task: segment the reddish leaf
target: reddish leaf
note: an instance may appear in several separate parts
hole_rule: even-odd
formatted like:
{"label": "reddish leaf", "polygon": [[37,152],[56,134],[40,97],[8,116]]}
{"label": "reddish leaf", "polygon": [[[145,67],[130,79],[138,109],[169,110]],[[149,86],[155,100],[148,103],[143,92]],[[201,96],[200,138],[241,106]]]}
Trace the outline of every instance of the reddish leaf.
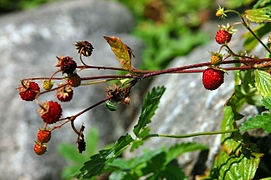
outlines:
{"label": "reddish leaf", "polygon": [[118,38],[113,37],[115,36],[109,37],[104,36],[104,37],[108,43],[111,47],[112,50],[116,56],[120,63],[122,67],[126,70],[131,71],[131,49]]}

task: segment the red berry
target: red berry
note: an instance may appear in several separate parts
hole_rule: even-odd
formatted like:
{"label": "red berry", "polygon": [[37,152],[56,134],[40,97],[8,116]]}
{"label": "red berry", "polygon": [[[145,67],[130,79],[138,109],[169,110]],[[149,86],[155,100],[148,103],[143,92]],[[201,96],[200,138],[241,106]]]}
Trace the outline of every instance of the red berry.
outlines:
{"label": "red berry", "polygon": [[21,92],[19,93],[22,99],[26,101],[33,101],[35,98],[38,92],[39,94],[40,90],[40,89],[37,83],[28,81],[22,83],[24,84],[22,85],[17,89]]}
{"label": "red berry", "polygon": [[56,123],[58,121],[62,114],[62,109],[60,105],[57,102],[51,101],[47,102],[43,102],[43,108],[38,109],[38,110],[40,113],[40,115],[44,122],[50,124]]}
{"label": "red berry", "polygon": [[46,144],[42,144],[38,142],[37,142],[34,147],[34,151],[37,155],[41,155],[45,153],[47,150],[47,145]]}
{"label": "red berry", "polygon": [[56,95],[59,100],[59,101],[63,102],[67,102],[71,100],[73,96],[73,91],[70,85],[65,85],[67,86],[64,86],[58,89]]}
{"label": "red berry", "polygon": [[74,72],[77,67],[77,64],[76,63],[71,57],[67,56],[65,57],[57,57],[59,61],[57,65],[56,65],[57,67],[60,66],[61,71],[64,73],[70,74]]}
{"label": "red berry", "polygon": [[217,32],[217,33],[215,38],[217,43],[220,44],[224,44],[230,42],[232,35],[232,34],[225,30],[221,29]]}
{"label": "red berry", "polygon": [[75,73],[73,74],[69,77],[68,82],[72,87],[76,87],[80,86],[81,82],[81,79],[79,75]]}
{"label": "red berry", "polygon": [[40,129],[37,135],[38,141],[41,143],[45,143],[49,142],[49,141],[51,138],[51,131],[47,129]]}
{"label": "red berry", "polygon": [[204,70],[202,80],[204,87],[209,90],[214,90],[218,88],[224,81],[224,72],[220,70],[218,70],[211,68],[207,68],[209,69]]}

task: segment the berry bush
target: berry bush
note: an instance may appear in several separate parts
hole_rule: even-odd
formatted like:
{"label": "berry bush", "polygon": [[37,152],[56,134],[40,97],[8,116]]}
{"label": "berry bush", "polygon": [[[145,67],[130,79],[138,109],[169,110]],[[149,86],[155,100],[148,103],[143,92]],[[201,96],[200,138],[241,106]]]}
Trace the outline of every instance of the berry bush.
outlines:
{"label": "berry bush", "polygon": [[[133,131],[134,137],[128,133],[120,137],[112,146],[103,149],[89,158],[72,176],[81,179],[93,179],[104,172],[112,179],[138,179],[142,177],[149,179],[184,179],[188,178],[173,160],[180,155],[186,152],[208,149],[204,145],[193,143],[185,143],[177,144],[167,149],[159,149],[147,152],[141,156],[128,160],[118,158],[129,146],[131,151],[139,147],[146,141],[153,137],[170,138],[185,138],[199,136],[221,134],[221,148],[214,161],[213,168],[206,170],[206,175],[195,177],[199,179],[254,179],[261,160],[264,156],[250,140],[248,130],[261,128],[267,133],[271,133],[271,78],[270,74],[271,62],[271,52],[270,48],[271,40],[270,34],[267,43],[260,39],[270,33],[271,7],[267,1],[259,1],[253,9],[246,10],[243,15],[234,10],[226,10],[220,7],[215,15],[225,19],[228,13],[232,13],[240,17],[240,21],[230,25],[222,26],[215,38],[218,44],[218,52],[211,52],[211,60],[198,64],[194,64],[157,71],[145,71],[134,68],[131,64],[131,60],[135,57],[131,48],[115,37],[104,37],[110,46],[120,63],[121,67],[109,67],[88,65],[83,58],[91,56],[94,47],[88,41],[76,42],[75,46],[81,60],[77,62],[71,57],[57,57],[58,62],[56,64],[57,70],[50,77],[25,78],[21,80],[21,84],[18,89],[20,97],[26,101],[33,101],[40,107],[38,111],[44,124],[43,128],[39,130],[34,150],[37,155],[41,155],[45,153],[53,131],[69,123],[77,136],[78,151],[81,153],[86,150],[86,143],[84,137],[84,128],[83,124],[80,129],[76,129],[74,125],[76,118],[96,107],[104,103],[110,112],[116,110],[119,104],[129,104],[133,88],[140,82],[155,76],[166,74],[179,74],[202,73],[202,83],[206,90],[216,90],[223,83],[228,73],[235,72],[235,87],[231,97],[225,103],[224,111],[225,115],[221,122],[221,131],[196,133],[181,135],[151,134],[149,124],[159,104],[160,99],[166,90],[164,86],[155,87],[146,95],[138,122],[134,127]],[[106,98],[102,99],[96,103],[69,117],[62,117],[61,103],[69,103],[73,97],[73,89],[82,85],[93,85],[112,81],[115,84],[105,90]],[[234,27],[243,26],[248,30],[244,47],[244,52],[236,52],[231,48],[229,43],[234,36]],[[260,107],[266,111],[237,126],[237,121],[244,117],[239,111],[245,103]],[[105,74],[101,76],[81,77],[79,71],[86,71],[90,69],[104,70]],[[53,101],[39,102],[39,97],[54,91],[60,103]],[[266,56],[257,57],[249,52],[259,43],[266,52]],[[125,75],[108,75],[106,70],[123,71]],[[254,30],[249,26],[253,21],[260,24]],[[41,90],[36,81],[43,80],[43,90]],[[228,54],[221,54],[222,49],[226,50]],[[265,166],[266,173],[271,171]]]}

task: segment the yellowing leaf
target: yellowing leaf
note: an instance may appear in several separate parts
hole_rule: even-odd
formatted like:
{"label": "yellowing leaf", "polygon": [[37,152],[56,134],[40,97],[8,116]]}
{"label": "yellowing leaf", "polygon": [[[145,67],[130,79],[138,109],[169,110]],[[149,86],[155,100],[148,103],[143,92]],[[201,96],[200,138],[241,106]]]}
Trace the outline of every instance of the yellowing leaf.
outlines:
{"label": "yellowing leaf", "polygon": [[109,37],[104,36],[104,37],[110,46],[112,50],[116,56],[120,63],[122,67],[126,70],[131,71],[131,51],[129,47],[126,44],[122,43],[122,41],[118,38],[113,37],[115,36]]}

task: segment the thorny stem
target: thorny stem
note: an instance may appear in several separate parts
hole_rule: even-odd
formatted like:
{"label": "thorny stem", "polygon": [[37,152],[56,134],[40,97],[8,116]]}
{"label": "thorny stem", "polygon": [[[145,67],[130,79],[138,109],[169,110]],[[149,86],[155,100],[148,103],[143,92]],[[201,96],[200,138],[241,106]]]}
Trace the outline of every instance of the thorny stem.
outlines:
{"label": "thorny stem", "polygon": [[[143,79],[158,75],[162,74],[171,73],[179,73],[183,72],[181,70],[189,69],[194,68],[206,66],[210,66],[211,65],[210,61],[209,63],[204,63],[196,64],[185,66],[174,68],[158,71],[151,71],[150,73],[146,74],[143,75],[141,79]],[[271,58],[266,58],[262,59],[255,59],[237,60],[230,60],[221,62],[221,64],[225,64],[240,63],[250,63],[248,62],[255,63],[269,61],[271,61]],[[237,69],[240,68],[239,66]]]}
{"label": "thorny stem", "polygon": [[239,129],[232,129],[234,130],[222,131],[206,132],[196,133],[184,135],[173,135],[157,134],[150,134],[143,138],[146,139],[153,137],[161,137],[176,138],[186,138],[200,136],[205,135],[209,135],[222,134],[231,133],[239,131]]}

